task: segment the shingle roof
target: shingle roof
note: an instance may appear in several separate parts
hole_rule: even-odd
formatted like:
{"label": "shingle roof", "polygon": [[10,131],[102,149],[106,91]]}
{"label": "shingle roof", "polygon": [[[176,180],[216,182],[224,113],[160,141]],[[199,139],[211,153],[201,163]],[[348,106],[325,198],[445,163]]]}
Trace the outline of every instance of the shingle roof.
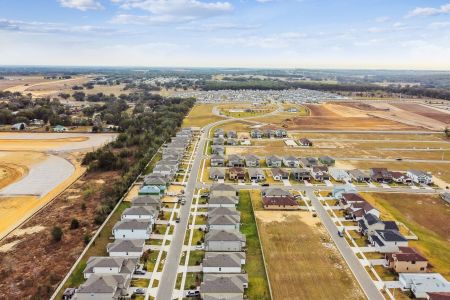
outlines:
{"label": "shingle roof", "polygon": [[131,207],[126,209],[122,214],[123,215],[135,215],[135,216],[139,215],[154,216],[156,215],[156,211],[146,206],[133,206]]}
{"label": "shingle roof", "polygon": [[114,293],[118,287],[123,287],[128,285],[129,279],[126,275],[103,275],[101,276],[97,275],[93,275],[88,278],[86,282],[80,286],[76,293],[93,293],[91,294],[100,293]]}
{"label": "shingle roof", "polygon": [[235,189],[232,185],[222,184],[213,184],[211,187],[211,191],[235,191]]}
{"label": "shingle roof", "polygon": [[238,201],[237,197],[219,196],[211,196],[208,202],[210,204],[236,204]]}
{"label": "shingle roof", "polygon": [[116,240],[112,243],[108,243],[107,248],[108,252],[141,252],[144,246],[145,242],[145,240],[141,239],[125,239],[123,240]]}
{"label": "shingle roof", "polygon": [[224,294],[243,293],[244,289],[243,284],[249,281],[246,275],[240,274],[206,274],[204,277],[204,281],[201,285],[200,289],[201,293],[215,293]]}
{"label": "shingle roof", "polygon": [[401,241],[407,241],[407,239],[397,231],[395,230],[376,230],[376,233],[383,238],[383,240],[390,242]]}
{"label": "shingle roof", "polygon": [[210,225],[235,225],[239,223],[240,219],[240,217],[235,215],[218,215],[210,217],[209,217],[207,222],[209,226]]}
{"label": "shingle roof", "polygon": [[116,223],[114,227],[112,228],[115,230],[119,229],[124,230],[129,230],[133,229],[138,230],[146,230],[150,228],[152,222],[140,220],[136,220],[132,219],[133,220],[122,220]]}
{"label": "shingle roof", "polygon": [[205,236],[205,241],[245,241],[245,236],[238,231],[236,230],[231,231],[219,230],[210,230]]}
{"label": "shingle roof", "polygon": [[240,267],[241,265],[241,255],[238,253],[221,253],[207,252],[203,260],[202,266],[205,267]]}

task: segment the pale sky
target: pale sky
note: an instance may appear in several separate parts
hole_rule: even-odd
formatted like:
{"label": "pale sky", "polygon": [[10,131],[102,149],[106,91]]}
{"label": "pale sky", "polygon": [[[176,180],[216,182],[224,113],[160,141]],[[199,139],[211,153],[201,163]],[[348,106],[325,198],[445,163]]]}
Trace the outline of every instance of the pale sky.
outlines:
{"label": "pale sky", "polygon": [[450,1],[419,0],[0,0],[0,65],[69,65],[73,66],[220,67],[332,68],[442,69],[450,71]]}

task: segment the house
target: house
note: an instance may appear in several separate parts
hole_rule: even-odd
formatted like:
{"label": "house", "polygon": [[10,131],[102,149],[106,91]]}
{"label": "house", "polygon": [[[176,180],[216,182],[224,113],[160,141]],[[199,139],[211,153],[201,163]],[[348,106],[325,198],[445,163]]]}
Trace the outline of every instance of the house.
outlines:
{"label": "house", "polygon": [[245,180],[245,177],[246,173],[244,168],[238,167],[233,167],[228,170],[228,175],[230,180]]}
{"label": "house", "polygon": [[230,138],[234,139],[238,138],[237,132],[235,131],[229,130],[231,131],[228,131],[226,136],[230,139]]}
{"label": "house", "polygon": [[230,146],[234,146],[238,145],[238,141],[237,140],[232,138],[228,138],[226,143],[228,143],[226,144]]}
{"label": "house", "polygon": [[226,164],[230,167],[244,167],[245,165],[245,163],[244,158],[239,155],[232,154],[234,155],[228,155],[228,164]]}
{"label": "house", "polygon": [[236,230],[239,231],[240,227],[240,215],[210,215],[208,216],[207,225],[207,229],[210,230],[219,230],[232,231]]}
{"label": "house", "polygon": [[279,158],[281,157],[275,155],[271,155],[271,156],[266,157],[266,165],[269,167],[278,167],[278,168],[282,166],[282,158]]}
{"label": "house", "polygon": [[300,138],[298,141],[298,142],[300,146],[309,147],[313,146],[313,144],[309,139],[305,138]]}
{"label": "house", "polygon": [[301,168],[296,168],[292,170],[293,177],[297,180],[300,181],[309,180],[311,179],[311,175],[309,170]]}
{"label": "house", "polygon": [[249,140],[241,140],[240,143],[241,146],[250,146],[251,145],[251,141]]}
{"label": "house", "polygon": [[23,123],[18,123],[14,124],[11,126],[11,130],[15,130],[20,131],[25,130],[27,128],[27,124],[22,122]]}
{"label": "house", "polygon": [[372,168],[369,170],[370,174],[371,180],[380,183],[391,183],[392,181],[392,174],[385,168]]}
{"label": "house", "polygon": [[85,280],[94,274],[99,275],[131,275],[135,270],[137,265],[138,259],[136,258],[112,257],[103,257],[91,256],[88,260],[85,268],[83,272]]}
{"label": "house", "polygon": [[410,184],[412,183],[412,179],[406,175],[406,174],[402,172],[393,171],[391,172],[392,178],[392,180],[397,183],[406,184]]}
{"label": "house", "polygon": [[414,183],[423,184],[429,185],[433,183],[432,176],[431,174],[424,172],[420,170],[408,170],[407,172],[407,176],[411,178]]}
{"label": "house", "polygon": [[159,187],[151,185],[149,186],[142,186],[138,193],[138,195],[151,195],[160,196],[164,194],[164,190],[163,192]]}
{"label": "house", "polygon": [[337,168],[329,168],[329,173],[331,176],[335,181],[344,182],[349,182],[351,181],[351,177],[350,176],[345,170]]}
{"label": "house", "polygon": [[202,296],[202,299],[209,300],[216,300],[214,299],[223,300],[232,300],[243,299],[244,295],[244,291],[248,286],[248,274],[205,274],[202,281],[200,288],[200,292]]}
{"label": "house", "polygon": [[237,192],[233,186],[225,184],[213,184],[210,189],[210,193],[211,197],[214,196],[237,196]]}
{"label": "house", "polygon": [[246,256],[244,252],[206,252],[202,262],[202,269],[203,273],[224,273],[229,274],[234,273],[238,273],[238,274],[242,272],[242,265],[245,265]]}
{"label": "house", "polygon": [[118,300],[128,295],[128,289],[131,283],[131,275],[92,275],[78,288],[73,299],[80,300],[105,299],[109,299]]}
{"label": "house", "polygon": [[441,274],[437,273],[399,273],[399,281],[401,285],[401,290],[410,290],[413,294],[415,298],[427,298],[429,293],[433,293],[450,292],[450,284]]}
{"label": "house", "polygon": [[328,167],[324,166],[313,166],[312,169],[311,173],[313,178],[318,181],[321,181],[330,180],[330,176],[328,173]]}
{"label": "house", "polygon": [[350,215],[354,220],[358,221],[364,217],[364,215],[369,214],[369,213],[374,215],[379,218],[380,214],[378,210],[373,207],[372,205],[365,201],[364,202],[360,202],[351,204],[346,210],[348,215]]}
{"label": "house", "polygon": [[318,160],[312,157],[304,157],[306,158],[301,158],[300,161],[301,165],[305,168],[311,168],[318,165]]}
{"label": "house", "polygon": [[144,196],[138,196],[132,199],[132,206],[149,206],[159,211],[161,208],[161,201],[159,196],[155,196],[153,195],[151,196],[148,195]]}
{"label": "house", "polygon": [[225,151],[225,147],[222,145],[212,145],[211,148],[211,153],[213,154],[220,155],[224,155]]}
{"label": "house", "polygon": [[265,174],[263,170],[258,168],[248,168],[249,179],[254,182],[258,182],[266,180],[265,179]]}
{"label": "house", "polygon": [[65,127],[61,125],[55,125],[57,126],[53,127],[53,131],[56,132],[66,132],[68,129]]}
{"label": "house", "polygon": [[211,230],[205,234],[205,251],[222,252],[238,252],[242,251],[246,244],[246,239],[243,234],[236,230],[231,231],[225,230]]}
{"label": "house", "polygon": [[245,156],[245,163],[247,167],[259,167],[260,165],[260,160],[258,156],[251,154]]}
{"label": "house", "polygon": [[211,168],[210,171],[209,178],[215,181],[222,180],[226,179],[225,178],[225,170],[220,168]]}
{"label": "house", "polygon": [[298,168],[300,164],[300,160],[297,158],[293,156],[290,155],[288,156],[283,157],[283,163],[286,167],[293,168]]}
{"label": "house", "polygon": [[147,220],[154,224],[158,215],[158,211],[148,206],[132,206],[132,207],[125,209],[121,216],[122,221],[123,220],[133,220],[131,219],[140,220]]}
{"label": "house", "polygon": [[368,236],[368,239],[372,246],[378,248],[380,252],[392,252],[393,249],[398,249],[398,247],[408,247],[408,240],[396,230],[376,230],[373,234]]}
{"label": "house", "polygon": [[223,206],[219,207],[208,207],[208,211],[207,213],[208,217],[220,216],[224,215],[240,217],[240,212],[236,210],[236,208],[235,206],[231,207],[226,207]]}
{"label": "house", "polygon": [[164,176],[168,178],[172,178],[175,175],[176,171],[173,167],[161,164],[156,164],[152,171],[155,174],[159,174]]}
{"label": "house", "polygon": [[117,240],[107,245],[107,251],[110,257],[134,257],[138,258],[143,254],[143,250],[145,242],[145,239],[120,239],[122,240]]}
{"label": "house", "polygon": [[251,138],[262,138],[264,134],[263,133],[261,130],[255,129],[256,130],[252,130],[250,133]]}
{"label": "house", "polygon": [[282,197],[263,197],[262,200],[264,209],[271,210],[298,210],[300,207],[293,197],[289,196],[284,196]]}
{"label": "house", "polygon": [[346,184],[344,185],[335,185],[333,188],[332,192],[332,196],[337,199],[342,199],[343,194],[346,193],[357,193],[357,191],[354,185],[350,184]]}
{"label": "house", "polygon": [[215,130],[213,134],[213,137],[216,138],[224,138],[225,134],[223,129],[219,128]]}
{"label": "house", "polygon": [[319,157],[319,159],[320,163],[326,166],[333,166],[335,164],[335,160],[332,157],[328,156],[323,156]]}
{"label": "house", "polygon": [[212,145],[224,145],[225,141],[224,138],[218,137],[220,138],[213,138],[212,143]]}
{"label": "house", "polygon": [[354,180],[358,182],[369,182],[370,180],[370,176],[366,174],[362,171],[358,169],[355,169],[347,171],[350,177]]}
{"label": "house", "polygon": [[268,188],[262,191],[262,196],[265,197],[292,197],[292,194],[287,190],[283,188],[276,187],[274,188]]}
{"label": "house", "polygon": [[450,204],[450,193],[446,192],[445,192],[440,195],[442,199],[446,202]]}
{"label": "house", "polygon": [[428,262],[426,258],[419,253],[413,248],[409,247],[398,247],[398,252],[390,253],[386,253],[385,256],[386,262],[385,267],[393,269],[396,273],[423,273],[427,272]]}
{"label": "house", "polygon": [[269,137],[284,138],[288,136],[287,133],[288,132],[284,129],[277,129],[273,130],[270,130]]}
{"label": "house", "polygon": [[143,185],[146,186],[157,186],[161,191],[161,189],[164,190],[166,189],[170,182],[170,180],[166,177],[160,174],[154,174],[151,176],[148,175],[144,177]]}
{"label": "house", "polygon": [[450,300],[450,291],[448,292],[427,292],[427,300]]}
{"label": "house", "polygon": [[225,166],[225,159],[223,155],[217,154],[211,156],[211,166],[214,167],[221,167]]}
{"label": "house", "polygon": [[151,233],[152,225],[151,221],[137,220],[122,220],[116,223],[114,227],[112,232],[116,240],[117,239],[149,239]]}
{"label": "house", "polygon": [[340,200],[340,205],[342,208],[346,208],[354,204],[359,203],[363,203],[367,201],[361,196],[355,192],[350,192],[348,193],[342,193],[342,196]]}
{"label": "house", "polygon": [[275,168],[271,170],[272,176],[274,180],[279,181],[285,180],[289,180],[289,171],[281,169],[282,168]]}
{"label": "house", "polygon": [[359,232],[366,236],[374,234],[375,230],[399,230],[398,226],[396,225],[395,221],[383,221],[379,219],[379,217],[371,213],[368,213],[363,216],[358,222]]}
{"label": "house", "polygon": [[211,196],[208,202],[208,206],[209,208],[222,207],[226,207],[235,208],[238,202],[238,198],[235,196],[232,197],[228,196],[213,196],[212,198]]}

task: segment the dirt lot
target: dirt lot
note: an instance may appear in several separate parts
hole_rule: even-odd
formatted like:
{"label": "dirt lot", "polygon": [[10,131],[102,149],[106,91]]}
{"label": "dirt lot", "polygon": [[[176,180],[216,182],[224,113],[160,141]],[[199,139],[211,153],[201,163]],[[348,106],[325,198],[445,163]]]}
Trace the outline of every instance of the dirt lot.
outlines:
{"label": "dirt lot", "polygon": [[0,82],[0,90],[8,90],[17,86],[24,86],[28,85],[29,87],[30,85],[51,81],[45,79],[41,76],[7,76],[6,79],[1,79]]}
{"label": "dirt lot", "polygon": [[268,273],[272,288],[274,299],[365,299],[364,294],[323,227],[319,221],[306,212],[296,212],[254,211],[259,226],[262,245],[268,267]]}
{"label": "dirt lot", "polygon": [[433,267],[432,270],[440,273],[450,279],[450,246],[450,227],[445,225],[450,218],[450,205],[444,202],[438,195],[418,194],[370,193],[366,193],[362,196],[381,210],[382,218],[398,220],[403,223],[415,233],[419,237],[419,241],[410,241],[410,245],[418,249],[430,262]]}
{"label": "dirt lot", "polygon": [[447,124],[450,124],[450,113],[446,113],[446,112],[429,107],[424,105],[412,103],[407,103],[409,104],[393,104],[395,107],[423,116],[434,119]]}
{"label": "dirt lot", "polygon": [[326,106],[321,104],[305,104],[305,106],[309,109],[310,113],[310,116],[315,117],[325,117],[323,116],[330,117],[334,117],[339,115],[337,114],[331,110]]}
{"label": "dirt lot", "polygon": [[362,141],[379,140],[401,140],[408,141],[406,140],[423,141],[436,141],[447,140],[443,134],[412,134],[406,132],[402,134],[391,134],[369,133],[344,133],[336,132],[318,133],[306,132],[304,133],[295,133],[291,134],[294,138],[298,139],[302,137],[306,137],[314,141],[315,139],[334,140],[351,140],[353,141],[358,140]]}
{"label": "dirt lot", "polygon": [[344,102],[338,104],[340,105],[365,111],[377,111],[382,110],[384,109],[377,108],[369,104],[362,102]]}

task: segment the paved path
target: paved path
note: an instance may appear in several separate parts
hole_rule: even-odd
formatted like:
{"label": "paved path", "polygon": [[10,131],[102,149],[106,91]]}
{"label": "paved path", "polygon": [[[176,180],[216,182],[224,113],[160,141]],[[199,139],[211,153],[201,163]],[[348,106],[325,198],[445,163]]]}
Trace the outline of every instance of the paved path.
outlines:
{"label": "paved path", "polygon": [[356,278],[368,299],[373,300],[384,299],[384,298],[360,262],[348,244],[345,238],[339,237],[337,233],[338,229],[329,215],[315,195],[312,190],[307,190],[306,193],[315,209],[315,210],[334,242],[344,259]]}

